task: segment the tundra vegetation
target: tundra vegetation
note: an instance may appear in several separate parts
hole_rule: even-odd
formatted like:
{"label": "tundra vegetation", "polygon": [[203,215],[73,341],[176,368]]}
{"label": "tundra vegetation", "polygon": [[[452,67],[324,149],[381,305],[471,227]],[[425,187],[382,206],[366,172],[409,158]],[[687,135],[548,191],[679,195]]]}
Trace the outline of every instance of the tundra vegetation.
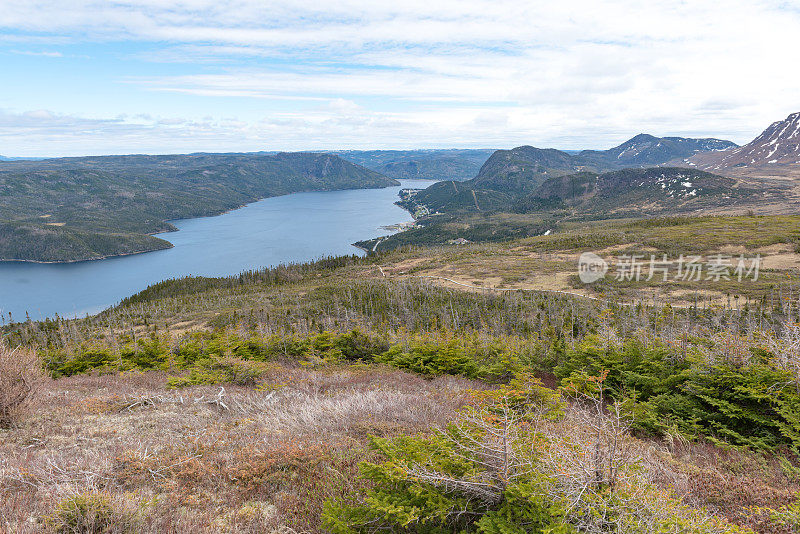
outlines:
{"label": "tundra vegetation", "polygon": [[[631,298],[648,287],[625,287],[626,301],[540,291],[469,289],[417,275],[444,272],[452,279],[487,281],[513,289],[520,279],[493,280],[523,251],[554,255],[541,266],[554,276],[575,266],[566,256],[596,242],[691,247],[709,252],[739,241],[738,230],[759,221],[712,218],[603,226],[580,242],[577,232],[514,242],[510,246],[468,245],[439,249],[416,249],[282,266],[225,278],[188,278],[162,282],[93,317],[5,323],[0,364],[5,422],[0,434],[0,526],[11,532],[164,532],[507,533],[794,532],[800,530],[800,316],[797,278],[788,271],[771,271],[769,282],[753,286],[743,299],[705,299],[679,305],[666,299]],[[794,246],[796,235],[789,221],[757,235],[753,246]],[[729,230],[704,241],[690,236],[694,228],[717,224]],[[8,383],[28,392],[20,403],[6,393]]]}

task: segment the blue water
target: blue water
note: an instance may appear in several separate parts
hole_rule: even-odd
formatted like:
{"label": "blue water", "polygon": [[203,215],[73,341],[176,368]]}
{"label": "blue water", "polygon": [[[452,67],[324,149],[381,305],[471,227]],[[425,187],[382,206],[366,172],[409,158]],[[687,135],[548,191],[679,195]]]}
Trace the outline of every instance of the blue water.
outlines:
{"label": "blue water", "polygon": [[24,320],[26,311],[33,320],[55,316],[70,317],[96,313],[158,281],[189,275],[220,276],[282,263],[312,260],[323,256],[362,253],[350,243],[392,233],[379,227],[412,220],[410,214],[393,204],[401,187],[423,188],[434,182],[407,179],[402,186],[382,189],[300,193],[265,199],[228,213],[213,217],[173,221],[180,231],[158,235],[175,245],[171,249],[108,259],[67,264],[38,264],[0,261],[0,311],[7,322],[9,311],[15,320]]}

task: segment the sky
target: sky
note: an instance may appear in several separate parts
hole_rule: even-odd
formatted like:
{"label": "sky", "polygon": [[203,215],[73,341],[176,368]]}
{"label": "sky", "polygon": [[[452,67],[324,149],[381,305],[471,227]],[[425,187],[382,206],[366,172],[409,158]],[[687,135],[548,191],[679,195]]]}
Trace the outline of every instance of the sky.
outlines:
{"label": "sky", "polygon": [[800,110],[800,71],[797,60],[800,0],[664,0],[659,2],[586,0],[555,1],[497,0],[308,1],[304,0],[0,0],[0,155],[37,156],[215,151],[447,148],[508,148],[525,144],[563,149],[610,148],[639,133],[722,138],[745,144],[773,122]]}

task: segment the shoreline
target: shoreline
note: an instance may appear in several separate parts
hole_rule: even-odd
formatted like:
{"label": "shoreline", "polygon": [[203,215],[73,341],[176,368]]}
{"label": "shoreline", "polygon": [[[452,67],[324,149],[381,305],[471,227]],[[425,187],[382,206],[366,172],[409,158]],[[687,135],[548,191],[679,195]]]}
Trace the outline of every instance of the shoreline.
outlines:
{"label": "shoreline", "polygon": [[[113,258],[131,256],[164,250],[168,250],[175,247],[175,245],[165,240],[164,241],[169,243],[169,247],[158,248],[131,252],[105,255],[100,257],[69,260],[46,261],[40,260],[16,259],[0,259],[0,264],[7,262],[10,263],[23,263],[42,264],[46,265],[51,264],[70,264],[96,261]],[[149,236],[154,234],[145,234]]]}
{"label": "shoreline", "polygon": [[[267,196],[250,201],[228,209],[213,213],[186,218],[168,219],[163,222],[173,226],[173,229],[167,229],[157,232],[142,234],[138,235],[156,236],[180,231],[180,228],[175,227],[173,223],[179,221],[186,221],[198,219],[215,217],[236,211],[245,207],[267,199],[302,193],[332,192],[339,191],[377,189],[385,189],[391,187],[402,187],[401,182],[396,185],[391,185],[376,187],[364,187],[348,189],[311,189],[276,195]],[[0,264],[5,262],[14,263],[25,263],[49,265],[62,264],[72,264],[76,263],[98,261],[120,257],[131,256],[164,250],[172,249],[175,245],[165,239],[158,238],[171,246],[123,253],[103,255],[98,257],[48,261],[40,260],[14,258],[8,259],[0,259]]]}
{"label": "shoreline", "polygon": [[[391,230],[393,226],[398,230],[393,233],[369,239],[366,239],[350,244],[354,247],[368,254],[376,252],[375,248],[383,241],[390,237],[415,228],[419,227],[418,222],[422,217],[417,217],[414,211],[409,208],[401,196],[400,200],[395,201],[393,204],[404,210],[412,216],[412,221],[397,223],[380,227],[384,229]],[[369,249],[361,246],[356,243],[368,243],[373,241],[377,241],[374,248]],[[403,188],[397,193],[400,197],[400,191],[414,188]]]}

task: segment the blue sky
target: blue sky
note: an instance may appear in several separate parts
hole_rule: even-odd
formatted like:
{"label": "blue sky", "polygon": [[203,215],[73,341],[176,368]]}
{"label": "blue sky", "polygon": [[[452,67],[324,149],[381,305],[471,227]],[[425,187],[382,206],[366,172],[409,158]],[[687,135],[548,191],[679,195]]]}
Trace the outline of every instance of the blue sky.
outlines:
{"label": "blue sky", "polygon": [[647,3],[626,0],[565,2],[485,0],[380,2],[346,1],[199,0],[71,1],[0,0],[0,154],[14,156],[359,148],[510,147],[522,144],[569,149],[610,147],[642,131],[658,135],[713,136],[746,143],[770,123],[800,109],[800,77],[795,56],[800,25],[799,3],[774,0],[713,2],[700,0]]}

